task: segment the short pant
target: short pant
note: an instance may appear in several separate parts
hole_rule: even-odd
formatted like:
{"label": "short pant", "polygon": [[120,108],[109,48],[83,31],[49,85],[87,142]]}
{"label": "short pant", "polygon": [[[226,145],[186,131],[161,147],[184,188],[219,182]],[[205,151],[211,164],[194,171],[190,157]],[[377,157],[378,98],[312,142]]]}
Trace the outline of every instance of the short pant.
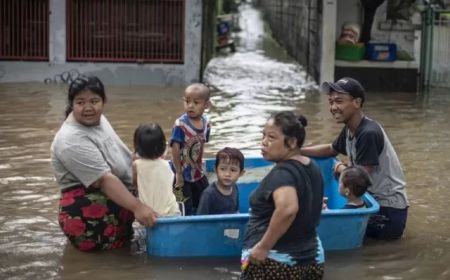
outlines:
{"label": "short pant", "polygon": [[176,194],[180,192],[174,191],[178,201],[183,200],[184,204],[185,215],[194,215],[199,204],[201,195],[203,191],[207,188],[209,184],[206,176],[204,176],[198,180],[194,182],[189,182],[185,181],[182,190],[182,197]]}
{"label": "short pant", "polygon": [[386,240],[392,240],[399,239],[402,235],[404,231],[406,224],[408,212],[408,208],[400,209],[389,207],[380,207],[379,213],[370,216],[366,232],[366,237],[377,239]]}

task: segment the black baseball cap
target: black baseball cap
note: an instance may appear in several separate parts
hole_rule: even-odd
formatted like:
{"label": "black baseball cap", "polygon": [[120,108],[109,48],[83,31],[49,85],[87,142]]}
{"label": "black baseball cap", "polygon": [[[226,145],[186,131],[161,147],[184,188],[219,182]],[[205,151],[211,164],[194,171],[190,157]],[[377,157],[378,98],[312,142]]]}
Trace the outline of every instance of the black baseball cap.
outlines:
{"label": "black baseball cap", "polygon": [[363,103],[365,100],[365,91],[361,84],[356,80],[352,78],[348,77],[344,77],[333,83],[334,82],[326,82],[322,83],[321,87],[321,91],[328,94],[332,91],[349,94],[350,95],[355,98],[361,98]]}

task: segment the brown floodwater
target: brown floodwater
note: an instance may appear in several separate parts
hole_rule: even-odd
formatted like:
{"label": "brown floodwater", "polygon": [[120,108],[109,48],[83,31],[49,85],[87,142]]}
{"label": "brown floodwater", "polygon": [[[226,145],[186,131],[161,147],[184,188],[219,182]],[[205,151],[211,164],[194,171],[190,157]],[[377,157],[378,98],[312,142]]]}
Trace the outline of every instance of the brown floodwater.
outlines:
{"label": "brown floodwater", "polygon": [[[67,89],[66,85],[34,83],[0,84],[0,279],[235,279],[239,277],[239,258],[208,258],[170,259],[147,257],[140,242],[134,242],[129,247],[106,252],[82,253],[69,246],[57,223],[59,190],[51,171],[49,150],[53,136],[62,122]],[[404,238],[393,242],[369,241],[360,249],[340,252],[326,252],[326,279],[450,279],[450,213],[448,204],[450,193],[450,115],[447,110],[450,105],[450,89],[433,90],[425,96],[408,93],[368,93],[364,108],[367,115],[382,123],[392,142],[403,165],[408,184],[407,188],[410,201],[409,217]],[[205,74],[205,79],[219,89],[212,93],[213,106],[207,114],[212,123],[211,141],[206,147],[206,156],[211,156],[224,145],[238,147],[247,155],[259,153],[262,126],[270,113],[281,110],[292,110],[304,114],[309,120],[306,144],[327,143],[333,140],[341,128],[331,119],[326,97],[317,92],[317,87],[299,66],[290,60],[266,34],[257,11],[245,5],[241,10],[241,24],[243,31],[236,36],[239,43],[237,53],[220,55],[211,62]],[[113,87],[106,85],[108,101],[104,112],[120,136],[130,148],[133,131],[140,122],[159,122],[169,136],[174,119],[182,113],[181,88],[137,87]]]}

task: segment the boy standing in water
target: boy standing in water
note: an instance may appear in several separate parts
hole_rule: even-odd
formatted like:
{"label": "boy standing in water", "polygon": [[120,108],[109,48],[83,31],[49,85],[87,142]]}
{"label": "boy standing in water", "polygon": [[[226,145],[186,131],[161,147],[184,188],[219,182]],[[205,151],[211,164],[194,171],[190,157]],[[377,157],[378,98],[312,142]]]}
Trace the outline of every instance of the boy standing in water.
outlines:
{"label": "boy standing in water", "polygon": [[212,183],[206,188],[201,197],[197,212],[198,215],[227,214],[231,214],[239,212],[239,193],[236,184],[238,178],[244,174],[244,156],[238,149],[226,147],[218,152],[216,156],[215,169],[217,176],[217,181]]}
{"label": "boy standing in water", "polygon": [[199,83],[195,83],[186,88],[183,96],[185,113],[175,121],[171,136],[170,143],[172,154],[172,162],[175,173],[175,182],[174,191],[178,202],[184,202],[185,211],[185,215],[192,215],[198,206],[201,194],[208,185],[208,181],[202,169],[202,160],[204,143],[209,141],[210,129],[210,125],[203,113],[210,105],[210,93],[208,88],[204,85]]}

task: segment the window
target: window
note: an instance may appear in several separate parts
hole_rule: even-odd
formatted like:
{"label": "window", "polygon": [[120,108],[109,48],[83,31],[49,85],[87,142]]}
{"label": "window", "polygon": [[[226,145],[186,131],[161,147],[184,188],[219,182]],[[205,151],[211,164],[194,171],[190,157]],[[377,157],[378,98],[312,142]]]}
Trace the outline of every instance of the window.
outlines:
{"label": "window", "polygon": [[49,39],[48,35],[49,25],[49,5],[48,0],[0,0],[0,59],[5,60],[37,60],[48,61],[48,43]]}
{"label": "window", "polygon": [[148,63],[184,63],[184,24],[185,0],[111,0],[107,1],[101,0],[67,0],[67,61],[88,61],[121,62]]}

